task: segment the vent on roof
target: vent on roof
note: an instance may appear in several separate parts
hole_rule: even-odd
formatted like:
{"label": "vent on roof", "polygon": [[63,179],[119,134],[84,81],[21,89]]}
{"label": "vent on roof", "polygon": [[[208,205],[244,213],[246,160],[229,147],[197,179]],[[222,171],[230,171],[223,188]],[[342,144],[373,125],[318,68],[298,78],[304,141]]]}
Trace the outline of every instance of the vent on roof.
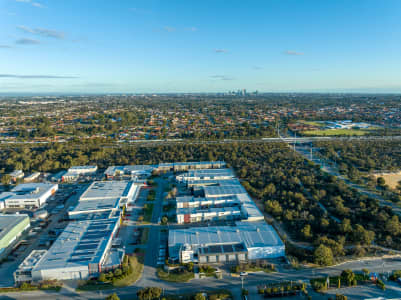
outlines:
{"label": "vent on roof", "polygon": [[260,228],[256,228],[256,231],[259,232],[260,232]]}
{"label": "vent on roof", "polygon": [[238,229],[236,229],[236,232],[239,233],[241,231]]}

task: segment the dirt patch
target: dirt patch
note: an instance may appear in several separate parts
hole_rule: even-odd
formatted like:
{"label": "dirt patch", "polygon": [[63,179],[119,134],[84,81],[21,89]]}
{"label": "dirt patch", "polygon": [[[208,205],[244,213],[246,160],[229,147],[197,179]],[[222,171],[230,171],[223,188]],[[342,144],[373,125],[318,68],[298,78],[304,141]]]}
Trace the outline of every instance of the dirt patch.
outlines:
{"label": "dirt patch", "polygon": [[398,184],[399,181],[401,181],[401,171],[397,172],[391,173],[380,173],[372,175],[377,179],[379,177],[383,177],[385,181],[385,182],[390,188],[395,189]]}

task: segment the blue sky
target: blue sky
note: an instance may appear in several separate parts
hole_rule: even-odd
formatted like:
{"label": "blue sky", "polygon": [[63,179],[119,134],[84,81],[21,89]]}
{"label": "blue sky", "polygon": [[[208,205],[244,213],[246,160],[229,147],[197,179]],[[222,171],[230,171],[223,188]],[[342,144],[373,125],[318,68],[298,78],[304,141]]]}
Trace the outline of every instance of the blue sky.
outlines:
{"label": "blue sky", "polygon": [[220,92],[243,88],[268,92],[295,91],[310,91],[401,92],[401,0],[338,0],[334,1],[270,0],[251,1],[219,0],[190,1],[186,0],[133,1],[87,0],[0,0],[0,92],[86,92],[90,93],[127,92],[137,93],[160,92]]}

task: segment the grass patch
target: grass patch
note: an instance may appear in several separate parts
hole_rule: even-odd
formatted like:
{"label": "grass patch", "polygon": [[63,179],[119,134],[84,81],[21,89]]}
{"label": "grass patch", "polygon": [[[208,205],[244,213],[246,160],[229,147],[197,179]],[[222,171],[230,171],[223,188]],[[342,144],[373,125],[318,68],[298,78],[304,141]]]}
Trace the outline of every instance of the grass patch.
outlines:
{"label": "grass patch", "polygon": [[[211,292],[205,292],[207,295],[209,300],[222,300],[233,299],[232,293],[228,290],[222,289],[218,289],[220,290],[209,291]],[[186,293],[184,294],[169,294],[163,297],[167,300],[193,300],[195,297],[196,293]],[[197,292],[202,294],[202,291]]]}
{"label": "grass patch", "polygon": [[372,130],[352,129],[328,129],[324,130],[311,130],[301,131],[302,135],[307,136],[361,136],[366,135],[372,132]]}
{"label": "grass patch", "polygon": [[22,283],[20,286],[16,287],[8,287],[0,288],[0,293],[16,292],[35,291],[53,291],[58,292],[60,291],[62,287],[62,283],[61,283],[57,281],[45,281],[36,285],[35,285],[27,283]]}
{"label": "grass patch", "polygon": [[159,268],[157,272],[157,276],[161,279],[165,281],[172,282],[187,282],[194,278],[194,273],[184,269],[176,269],[169,272],[165,272],[163,269]]}
{"label": "grass patch", "polygon": [[113,271],[115,272],[101,273],[98,279],[94,280],[89,280],[81,282],[76,290],[79,291],[83,291],[106,290],[116,288],[129,286],[136,282],[141,276],[143,271],[143,256],[125,256],[124,259],[122,268],[119,268]]}
{"label": "grass patch", "polygon": [[152,217],[153,210],[154,204],[152,203],[148,204],[145,204],[144,207],[144,222],[150,222]]}
{"label": "grass patch", "polygon": [[132,272],[128,275],[120,279],[118,279],[113,282],[113,286],[116,287],[123,287],[128,286],[136,282],[141,277],[144,266],[143,261],[143,257],[141,256],[135,257],[137,256],[130,256],[128,260],[129,263],[132,269]]}
{"label": "grass patch", "polygon": [[142,244],[146,244],[148,240],[149,230],[149,228],[142,228],[140,243]]}
{"label": "grass patch", "polygon": [[156,191],[153,189],[151,189],[148,194],[147,199],[147,201],[154,201],[156,197]]}
{"label": "grass patch", "polygon": [[262,271],[267,273],[276,272],[275,265],[264,261],[260,262],[248,263],[242,263],[238,265],[234,266],[231,267],[231,272],[233,273],[246,272],[257,272]]}
{"label": "grass patch", "polygon": [[307,125],[309,125],[318,127],[322,127],[325,126],[324,122],[316,121],[301,121],[299,122]]}

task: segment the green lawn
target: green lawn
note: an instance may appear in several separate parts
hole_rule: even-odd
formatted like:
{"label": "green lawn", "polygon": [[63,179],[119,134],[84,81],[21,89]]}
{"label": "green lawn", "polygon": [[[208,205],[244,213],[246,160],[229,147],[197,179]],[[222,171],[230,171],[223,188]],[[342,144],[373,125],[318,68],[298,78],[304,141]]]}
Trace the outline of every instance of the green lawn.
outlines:
{"label": "green lawn", "polygon": [[180,273],[177,273],[173,271],[170,271],[170,273],[168,273],[161,269],[158,269],[157,274],[158,277],[163,280],[171,282],[187,282],[194,278],[194,273],[186,270]]}
{"label": "green lawn", "polygon": [[144,214],[144,222],[150,222],[152,217],[153,210],[154,204],[152,203],[147,203],[146,205],[145,203]]}
{"label": "green lawn", "polygon": [[367,130],[349,129],[327,129],[325,130],[313,130],[301,131],[302,135],[307,136],[362,136],[368,134],[372,132],[371,130]]}
{"label": "green lawn", "polygon": [[142,244],[146,244],[148,239],[149,229],[150,228],[142,228],[141,241],[140,243]]}
{"label": "green lawn", "polygon": [[143,256],[128,256],[128,262],[132,268],[132,272],[125,276],[121,278],[116,278],[110,279],[106,282],[101,282],[98,280],[90,280],[84,281],[78,286],[77,291],[84,291],[107,290],[116,288],[129,286],[133,284],[141,277],[143,270],[144,265],[143,264]]}
{"label": "green lawn", "polygon": [[307,125],[309,125],[319,127],[323,127],[325,124],[323,122],[315,121],[301,121],[299,122]]}
{"label": "green lawn", "polygon": [[129,258],[129,262],[132,268],[132,273],[125,277],[121,279],[114,281],[113,286],[116,287],[123,287],[131,285],[134,283],[141,277],[144,265],[143,262],[143,257],[139,257],[133,256]]}

